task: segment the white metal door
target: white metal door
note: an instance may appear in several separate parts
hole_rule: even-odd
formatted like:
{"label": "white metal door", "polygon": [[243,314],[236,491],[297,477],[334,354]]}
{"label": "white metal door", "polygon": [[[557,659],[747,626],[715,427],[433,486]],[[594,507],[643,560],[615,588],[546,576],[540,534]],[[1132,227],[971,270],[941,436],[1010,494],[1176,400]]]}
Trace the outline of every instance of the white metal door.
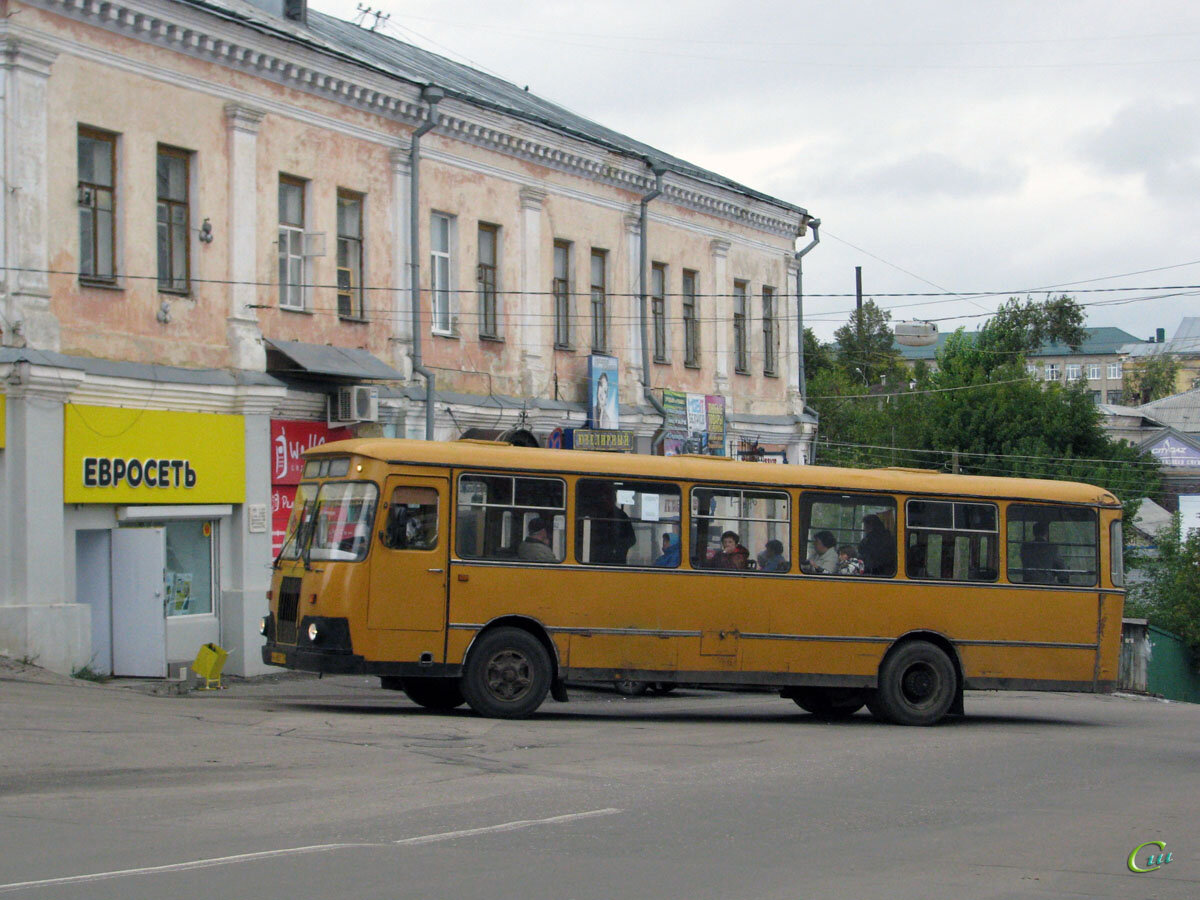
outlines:
{"label": "white metal door", "polygon": [[112,656],[113,674],[119,676],[164,677],[167,673],[164,602],[165,528],[119,528],[112,532]]}

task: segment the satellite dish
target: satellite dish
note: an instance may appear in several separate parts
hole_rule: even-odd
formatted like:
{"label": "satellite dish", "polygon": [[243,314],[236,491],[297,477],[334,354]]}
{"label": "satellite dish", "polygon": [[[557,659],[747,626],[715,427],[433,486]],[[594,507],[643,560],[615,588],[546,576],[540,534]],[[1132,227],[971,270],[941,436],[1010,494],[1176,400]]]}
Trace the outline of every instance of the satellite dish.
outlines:
{"label": "satellite dish", "polygon": [[936,343],[938,336],[938,330],[936,324],[929,322],[916,320],[907,322],[898,322],[892,330],[897,343],[907,346],[926,346]]}

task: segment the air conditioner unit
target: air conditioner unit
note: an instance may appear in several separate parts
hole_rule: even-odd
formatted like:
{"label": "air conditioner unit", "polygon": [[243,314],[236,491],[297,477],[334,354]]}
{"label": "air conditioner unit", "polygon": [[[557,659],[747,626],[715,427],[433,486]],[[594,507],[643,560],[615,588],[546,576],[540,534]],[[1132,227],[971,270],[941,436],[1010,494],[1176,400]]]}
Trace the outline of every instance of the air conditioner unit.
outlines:
{"label": "air conditioner unit", "polygon": [[329,396],[329,412],[328,419],[330,425],[343,425],[361,422],[374,422],[378,420],[378,388],[374,386],[361,385],[338,388],[336,395]]}

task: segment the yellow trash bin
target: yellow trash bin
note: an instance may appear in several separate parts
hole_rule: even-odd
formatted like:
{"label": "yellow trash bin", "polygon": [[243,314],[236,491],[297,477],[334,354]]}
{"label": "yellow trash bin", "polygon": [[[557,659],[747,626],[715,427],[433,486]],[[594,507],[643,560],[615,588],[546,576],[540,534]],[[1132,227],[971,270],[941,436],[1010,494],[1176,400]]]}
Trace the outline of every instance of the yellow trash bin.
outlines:
{"label": "yellow trash bin", "polygon": [[193,671],[205,680],[205,685],[200,689],[209,690],[221,688],[221,671],[228,655],[228,651],[213,643],[207,643],[202,645],[191,667]]}

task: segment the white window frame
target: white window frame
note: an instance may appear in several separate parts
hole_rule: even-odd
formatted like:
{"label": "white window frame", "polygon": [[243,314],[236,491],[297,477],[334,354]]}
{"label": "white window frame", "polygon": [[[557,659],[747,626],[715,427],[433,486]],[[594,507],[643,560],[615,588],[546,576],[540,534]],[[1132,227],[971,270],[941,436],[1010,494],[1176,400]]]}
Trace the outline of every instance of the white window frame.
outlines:
{"label": "white window frame", "polygon": [[1097,363],[1089,363],[1087,367],[1087,376],[1089,380],[1098,380],[1101,376],[1101,364]]}
{"label": "white window frame", "polygon": [[1059,367],[1057,363],[1046,363],[1044,371],[1044,380],[1048,382],[1059,380]]}
{"label": "white window frame", "polygon": [[1068,381],[1078,380],[1081,376],[1081,366],[1078,364],[1068,364],[1066,367],[1066,377]]}
{"label": "white window frame", "polygon": [[[456,239],[456,217],[450,214],[436,211],[430,215],[430,290],[431,332],[438,335],[451,336],[457,333],[458,314],[454,282],[455,278],[454,255]],[[444,248],[437,246],[437,230],[434,224],[442,221],[446,223]]]}
{"label": "white window frame", "polygon": [[[305,231],[309,204],[308,200],[309,182],[290,176],[280,175],[278,190],[281,196],[285,184],[301,191],[301,219],[299,223],[279,221],[277,238],[278,260],[280,265],[278,302],[280,308],[295,311],[309,311],[309,289],[311,270],[310,257],[319,254],[310,252],[310,237]],[[300,284],[293,284],[291,276],[298,263]]]}
{"label": "white window frame", "polygon": [[1118,361],[1108,363],[1107,368],[1107,377],[1110,379],[1117,379],[1122,378],[1122,363]]}

